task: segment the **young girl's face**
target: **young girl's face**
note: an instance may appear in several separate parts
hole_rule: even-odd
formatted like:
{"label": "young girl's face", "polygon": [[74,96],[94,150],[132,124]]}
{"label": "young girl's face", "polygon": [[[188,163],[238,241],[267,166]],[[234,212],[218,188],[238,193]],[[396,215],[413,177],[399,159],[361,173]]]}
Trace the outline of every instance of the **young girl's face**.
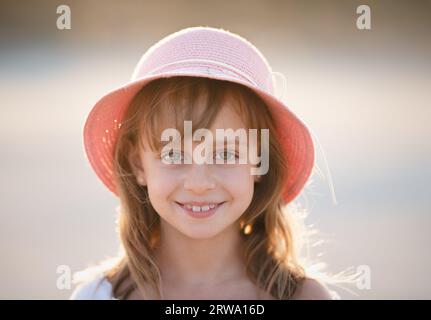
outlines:
{"label": "young girl's face", "polygon": [[[250,170],[253,164],[224,164],[208,163],[198,164],[194,162],[190,164],[169,164],[162,160],[160,152],[155,152],[146,147],[139,150],[141,169],[138,173],[140,182],[147,186],[151,204],[169,228],[172,228],[191,238],[202,239],[212,237],[230,228],[238,229],[238,219],[244,212],[250,204],[253,196],[254,184],[257,176],[251,175]],[[216,129],[231,129],[236,130],[240,128],[246,129],[244,123],[227,99],[209,130],[216,139]],[[212,215],[204,218],[189,215],[182,205],[194,202],[213,204],[219,204]],[[222,157],[226,158],[225,148],[213,147],[214,159]],[[201,142],[192,142],[193,150]],[[185,141],[180,141],[182,147]]]}

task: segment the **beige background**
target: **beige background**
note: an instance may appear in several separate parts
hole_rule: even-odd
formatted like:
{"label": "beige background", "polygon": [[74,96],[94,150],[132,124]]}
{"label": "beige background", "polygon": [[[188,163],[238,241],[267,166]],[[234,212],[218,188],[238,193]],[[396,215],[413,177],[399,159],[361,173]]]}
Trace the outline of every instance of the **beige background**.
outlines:
{"label": "beige background", "polygon": [[[161,38],[184,27],[203,25],[223,28],[241,35],[253,42],[265,55],[274,69],[285,74],[288,83],[285,101],[313,130],[325,150],[339,205],[333,205],[327,182],[314,175],[312,184],[300,198],[311,211],[307,223],[317,225],[326,242],[313,248],[328,265],[328,270],[335,273],[351,266],[368,265],[371,269],[371,290],[357,290],[358,297],[340,291],[342,298],[431,298],[431,256],[429,247],[431,240],[430,139],[431,95],[431,1],[310,1],[65,1],[72,9],[72,30],[56,30],[56,8],[60,1],[0,1],[0,65],[1,127],[0,192],[2,207],[0,218],[0,298],[49,298],[60,299],[69,297],[70,291],[56,289],[57,265],[69,265],[73,272],[114,253],[118,245],[114,224],[117,201],[96,178],[85,158],[82,145],[82,130],[85,118],[93,104],[107,91],[128,81],[136,63],[148,47]],[[371,5],[372,28],[369,32],[356,29],[356,7],[361,4]],[[322,154],[317,163],[323,167]]]}

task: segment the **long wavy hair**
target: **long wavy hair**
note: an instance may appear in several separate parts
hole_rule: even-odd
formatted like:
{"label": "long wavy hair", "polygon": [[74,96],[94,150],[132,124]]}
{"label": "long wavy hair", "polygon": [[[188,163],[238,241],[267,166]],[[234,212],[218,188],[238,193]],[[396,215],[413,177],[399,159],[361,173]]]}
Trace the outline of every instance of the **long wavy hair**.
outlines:
{"label": "long wavy hair", "polygon": [[[121,244],[120,252],[115,265],[106,270],[105,275],[113,285],[113,295],[120,299],[126,299],[137,288],[144,298],[150,298],[149,292],[154,292],[159,299],[163,299],[160,271],[154,259],[154,249],[159,241],[160,227],[160,217],[150,203],[147,187],[138,184],[134,173],[132,160],[137,154],[138,149],[146,142],[153,151],[158,151],[162,129],[161,121],[167,114],[175,115],[178,130],[183,134],[183,120],[193,120],[193,130],[210,127],[226,99],[235,103],[230,103],[240,115],[248,128],[269,129],[269,171],[256,183],[251,204],[239,219],[241,227],[238,231],[245,244],[244,259],[248,276],[255,285],[277,299],[290,299],[294,294],[299,284],[305,277],[305,272],[298,259],[300,236],[294,233],[299,224],[294,214],[282,200],[283,183],[289,168],[281,151],[273,119],[265,103],[251,90],[241,85],[225,81],[187,76],[158,79],[149,83],[138,92],[128,107],[120,129],[114,155],[114,172],[119,198],[117,226]],[[196,112],[198,104],[203,112]]]}

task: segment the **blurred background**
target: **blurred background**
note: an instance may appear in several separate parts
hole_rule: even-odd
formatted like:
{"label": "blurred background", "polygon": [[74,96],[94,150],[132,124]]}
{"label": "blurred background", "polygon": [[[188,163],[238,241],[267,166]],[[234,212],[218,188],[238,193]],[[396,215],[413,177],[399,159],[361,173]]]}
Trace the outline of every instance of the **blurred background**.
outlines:
{"label": "blurred background", "polygon": [[[299,199],[309,210],[308,223],[317,227],[326,241],[313,246],[317,259],[327,263],[328,271],[336,273],[350,267],[368,266],[371,274],[370,289],[356,289],[354,294],[339,290],[340,297],[348,299],[431,299],[431,250],[431,202],[431,129],[428,121],[431,116],[431,1],[396,1],[392,0],[364,1],[329,0],[261,1],[244,0],[236,1],[17,1],[3,0],[0,5],[0,108],[2,116],[0,130],[0,195],[3,208],[0,215],[0,299],[67,299],[72,291],[57,289],[58,265],[67,265],[74,272],[117,252],[118,243],[115,226],[117,200],[99,181],[87,162],[82,145],[82,129],[87,115],[94,103],[106,92],[128,81],[139,58],[151,45],[163,37],[182,28],[200,25],[218,27],[240,34],[258,47],[267,58],[273,69],[284,74],[288,82],[284,100],[313,130],[326,156],[337,200],[334,204],[328,182],[329,177],[322,151],[318,153],[318,164],[326,175],[326,181],[315,174]],[[356,7],[365,3],[371,7],[371,30],[358,30]],[[57,6],[67,4],[71,10],[71,30],[57,30]]]}

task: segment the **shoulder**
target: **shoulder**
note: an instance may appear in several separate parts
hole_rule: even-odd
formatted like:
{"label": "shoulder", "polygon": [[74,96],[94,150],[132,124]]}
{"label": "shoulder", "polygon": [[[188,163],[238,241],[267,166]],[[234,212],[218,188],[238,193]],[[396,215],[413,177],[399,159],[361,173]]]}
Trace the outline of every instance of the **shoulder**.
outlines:
{"label": "shoulder", "polygon": [[98,276],[80,283],[76,287],[72,293],[69,299],[72,300],[113,300],[112,293],[112,287],[110,283],[105,276],[100,275]]}
{"label": "shoulder", "polygon": [[312,278],[306,278],[299,283],[296,291],[292,298],[292,299],[297,300],[332,300],[339,299],[338,294],[334,291],[330,290],[324,283]]}
{"label": "shoulder", "polygon": [[73,274],[73,283],[75,287],[69,299],[74,300],[109,300],[114,299],[112,293],[112,284],[105,275],[115,266],[119,263],[118,257],[113,258],[107,258],[96,264],[88,266],[84,269]]}

